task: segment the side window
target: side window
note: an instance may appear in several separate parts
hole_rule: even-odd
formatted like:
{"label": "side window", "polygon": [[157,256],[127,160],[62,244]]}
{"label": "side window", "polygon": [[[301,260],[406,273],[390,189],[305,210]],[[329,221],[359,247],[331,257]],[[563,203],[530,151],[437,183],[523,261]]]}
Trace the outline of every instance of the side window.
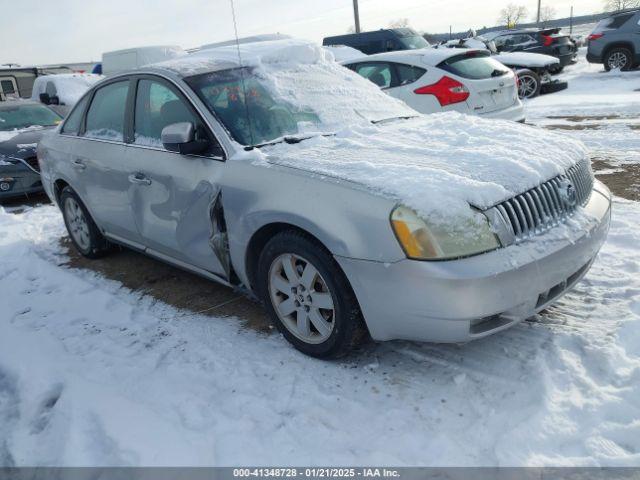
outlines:
{"label": "side window", "polygon": [[379,62],[375,63],[363,63],[356,66],[356,72],[363,77],[369,80],[381,88],[389,88],[392,84],[392,78],[391,65],[387,63]]}
{"label": "side window", "polygon": [[426,72],[426,70],[422,68],[409,65],[401,64],[395,64],[396,73],[398,80],[398,86],[402,86],[410,84],[416,81],[423,76]]}
{"label": "side window", "polygon": [[0,89],[3,93],[8,94],[13,94],[15,93],[14,82],[10,80],[2,80],[0,83]]}
{"label": "side window", "polygon": [[89,138],[117,141],[122,142],[124,139],[124,129],[126,104],[129,88],[129,80],[126,80],[108,85],[97,90],[87,114],[85,136]]}
{"label": "side window", "polygon": [[77,104],[73,110],[69,115],[62,128],[62,133],[69,135],[76,135],[80,132],[83,115],[85,109],[90,97],[91,96],[87,95],[79,102]]}
{"label": "side window", "polygon": [[196,128],[196,135],[202,138],[207,138],[212,145],[212,150],[207,154],[212,155],[215,149],[219,155],[220,149],[217,143],[211,141],[202,122],[187,105],[174,91],[164,84],[156,81],[144,79],[138,82],[135,110],[134,125],[134,144],[159,148],[163,148],[161,137],[162,131],[166,126],[177,123],[188,122],[193,124]]}

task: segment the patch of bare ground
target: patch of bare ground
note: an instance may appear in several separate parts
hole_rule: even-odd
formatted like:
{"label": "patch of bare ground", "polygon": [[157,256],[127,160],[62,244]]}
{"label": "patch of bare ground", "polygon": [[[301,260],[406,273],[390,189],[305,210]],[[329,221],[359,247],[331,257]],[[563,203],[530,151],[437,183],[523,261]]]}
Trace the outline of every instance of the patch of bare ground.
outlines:
{"label": "patch of bare ground", "polygon": [[95,260],[87,259],[79,254],[67,236],[59,240],[68,258],[66,267],[92,270],[106,278],[119,282],[126,288],[138,293],[149,296],[191,314],[200,314],[212,317],[236,317],[242,321],[245,326],[263,333],[269,333],[273,331],[266,313],[260,305],[243,294],[232,289],[176,268],[137,252],[124,248],[114,247],[113,252],[103,258]]}
{"label": "patch of bare ground", "polygon": [[594,171],[597,178],[607,185],[612,192],[616,195],[631,200],[640,201],[640,164],[635,164],[619,165],[608,163],[607,159],[599,158],[594,158],[592,161]]}

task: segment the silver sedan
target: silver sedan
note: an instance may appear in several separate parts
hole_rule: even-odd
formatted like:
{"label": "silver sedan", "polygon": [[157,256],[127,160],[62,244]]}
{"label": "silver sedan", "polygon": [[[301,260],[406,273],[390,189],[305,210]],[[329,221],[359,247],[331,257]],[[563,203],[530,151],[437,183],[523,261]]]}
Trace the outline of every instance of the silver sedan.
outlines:
{"label": "silver sedan", "polygon": [[[369,334],[375,340],[403,339],[438,342],[464,342],[498,332],[531,316],[559,298],[586,274],[606,237],[610,221],[610,193],[594,179],[588,159],[555,161],[563,155],[563,140],[526,126],[498,123],[456,115],[427,119],[380,92],[375,86],[303,45],[302,52],[318,58],[297,64],[300,50],[287,45],[256,60],[246,50],[238,62],[224,49],[114,76],[91,88],[61,126],[41,142],[38,151],[45,191],[60,206],[73,243],[83,255],[93,258],[107,254],[112,243],[129,247],[259,298],[284,336],[300,351],[323,359],[343,355]],[[524,141],[549,143],[550,152],[531,152],[535,162],[513,153],[519,146],[497,138],[505,129]],[[477,131],[488,131],[486,145],[475,150],[454,145],[462,135],[467,146]],[[493,161],[482,161],[486,149],[499,153]],[[500,165],[516,165],[514,173],[506,172]],[[500,164],[500,155],[510,156],[509,163]]]}

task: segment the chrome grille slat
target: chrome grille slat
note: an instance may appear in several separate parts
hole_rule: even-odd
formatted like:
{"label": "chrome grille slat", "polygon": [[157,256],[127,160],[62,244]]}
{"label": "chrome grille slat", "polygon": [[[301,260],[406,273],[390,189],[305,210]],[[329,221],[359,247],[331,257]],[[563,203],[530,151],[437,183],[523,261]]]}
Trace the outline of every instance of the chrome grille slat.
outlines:
{"label": "chrome grille slat", "polygon": [[502,220],[503,224],[502,232],[508,231],[511,236],[509,241],[520,242],[534,235],[539,234],[558,224],[574,213],[578,207],[587,203],[590,197],[593,188],[594,178],[589,159],[585,159],[570,168],[563,174],[557,176],[523,193],[509,199],[494,207],[498,215],[495,215],[496,221]]}

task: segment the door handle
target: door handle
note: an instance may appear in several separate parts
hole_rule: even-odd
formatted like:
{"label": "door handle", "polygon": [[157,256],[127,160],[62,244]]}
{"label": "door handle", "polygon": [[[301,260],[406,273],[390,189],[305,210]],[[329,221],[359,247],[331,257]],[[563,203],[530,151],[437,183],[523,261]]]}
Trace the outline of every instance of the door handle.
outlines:
{"label": "door handle", "polygon": [[151,185],[152,181],[143,174],[139,172],[132,174],[128,177],[130,183],[144,185]]}
{"label": "door handle", "polygon": [[72,163],[73,163],[73,167],[78,170],[84,170],[87,168],[83,161],[79,159],[75,159]]}

